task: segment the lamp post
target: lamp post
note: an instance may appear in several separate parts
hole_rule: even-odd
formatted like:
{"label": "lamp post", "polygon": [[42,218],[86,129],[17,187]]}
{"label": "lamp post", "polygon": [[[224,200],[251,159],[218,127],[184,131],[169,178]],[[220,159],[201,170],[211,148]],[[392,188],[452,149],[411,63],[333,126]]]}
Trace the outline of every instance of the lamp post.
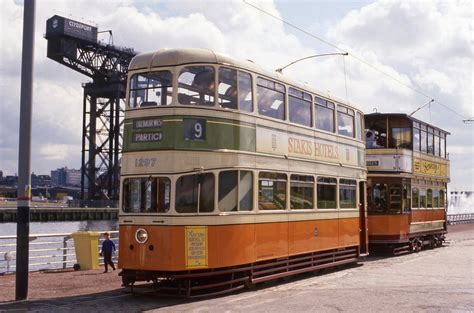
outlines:
{"label": "lamp post", "polygon": [[339,55],[346,56],[348,55],[348,52],[343,52],[345,53],[332,53],[318,54],[305,57],[301,58],[290,63],[285,66],[282,67],[275,70],[276,72],[281,73],[286,68],[294,64],[307,59],[325,56]]}
{"label": "lamp post", "polygon": [[29,250],[29,233],[30,211],[31,189],[31,132],[32,110],[33,71],[34,53],[34,35],[35,13],[35,0],[24,0],[23,30],[22,55],[21,80],[20,113],[19,141],[18,176],[17,205],[17,230],[16,263],[16,282],[15,297],[17,301],[26,299],[28,294]]}

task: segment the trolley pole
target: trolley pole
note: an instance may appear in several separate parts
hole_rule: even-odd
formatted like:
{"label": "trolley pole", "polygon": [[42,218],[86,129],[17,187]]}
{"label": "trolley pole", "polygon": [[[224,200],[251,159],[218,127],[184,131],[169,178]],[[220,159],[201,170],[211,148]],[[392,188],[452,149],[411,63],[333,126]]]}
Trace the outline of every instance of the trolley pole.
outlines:
{"label": "trolley pole", "polygon": [[30,211],[31,189],[31,138],[32,104],[33,72],[34,50],[35,0],[24,0],[23,30],[22,55],[21,80],[20,113],[19,138],[18,178],[17,203],[17,231],[16,264],[16,284],[15,297],[17,301],[26,299],[28,295],[29,247],[29,233]]}

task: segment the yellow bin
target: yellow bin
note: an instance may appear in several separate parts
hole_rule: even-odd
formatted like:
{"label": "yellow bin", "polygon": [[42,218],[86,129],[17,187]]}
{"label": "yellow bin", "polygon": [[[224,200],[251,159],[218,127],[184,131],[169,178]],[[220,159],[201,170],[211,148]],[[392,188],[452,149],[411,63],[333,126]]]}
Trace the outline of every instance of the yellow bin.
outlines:
{"label": "yellow bin", "polygon": [[98,251],[99,237],[99,232],[76,232],[71,234],[72,238],[74,239],[76,258],[77,262],[80,266],[80,269],[82,270],[99,269],[99,255]]}

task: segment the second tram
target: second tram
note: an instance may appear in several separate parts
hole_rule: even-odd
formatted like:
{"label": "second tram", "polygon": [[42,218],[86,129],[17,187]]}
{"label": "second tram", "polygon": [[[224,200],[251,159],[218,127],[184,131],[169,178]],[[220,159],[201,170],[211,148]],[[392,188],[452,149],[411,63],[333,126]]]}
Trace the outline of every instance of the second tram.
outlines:
{"label": "second tram", "polygon": [[375,113],[365,115],[366,139],[366,163],[368,171],[368,214],[369,242],[372,248],[389,248],[396,254],[412,251],[418,251],[427,246],[436,247],[442,244],[447,229],[446,216],[446,190],[449,179],[449,162],[446,150],[446,138],[449,133],[432,125],[423,122],[405,114],[388,114]]}
{"label": "second tram", "polygon": [[356,262],[361,254],[366,254],[368,241],[365,198],[366,178],[363,113],[349,104],[320,93],[305,84],[290,80],[278,73],[266,71],[250,61],[239,61],[209,50],[195,49],[158,50],[136,56],[130,63],[121,176],[119,268],[125,286],[140,281],[153,281],[158,289],[184,295],[189,297],[222,293],[260,282],[312,270]]}

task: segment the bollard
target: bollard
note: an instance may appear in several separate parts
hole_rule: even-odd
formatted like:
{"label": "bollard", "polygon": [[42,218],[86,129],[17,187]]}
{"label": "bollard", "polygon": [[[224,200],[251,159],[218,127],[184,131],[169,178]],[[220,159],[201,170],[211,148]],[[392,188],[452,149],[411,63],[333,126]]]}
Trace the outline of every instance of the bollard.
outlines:
{"label": "bollard", "polygon": [[99,264],[98,244],[99,232],[77,232],[70,235],[74,240],[75,250],[77,263],[80,265],[80,270],[99,269]]}

